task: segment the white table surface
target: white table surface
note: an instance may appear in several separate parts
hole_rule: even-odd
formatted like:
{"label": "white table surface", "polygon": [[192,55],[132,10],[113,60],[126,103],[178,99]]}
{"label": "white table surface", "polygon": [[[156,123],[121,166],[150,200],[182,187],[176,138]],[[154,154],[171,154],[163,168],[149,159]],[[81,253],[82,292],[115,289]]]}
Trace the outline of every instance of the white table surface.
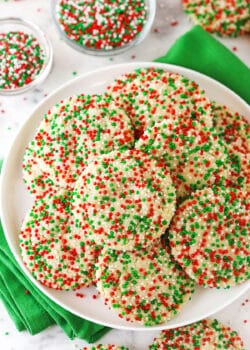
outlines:
{"label": "white table surface", "polygon": [[[54,50],[54,62],[52,71],[49,77],[39,88],[25,94],[14,97],[0,97],[0,158],[4,158],[8,149],[18,130],[36,105],[48,94],[52,92],[62,84],[79,75],[97,68],[117,63],[136,61],[149,61],[164,54],[179,36],[191,28],[191,24],[181,9],[181,1],[176,0],[157,0],[157,9],[156,18],[152,30],[146,39],[137,47],[124,54],[110,58],[95,57],[82,54],[67,46],[59,37],[51,17],[49,0],[0,0],[0,17],[11,16],[20,16],[33,21],[41,26],[51,40]],[[74,349],[81,349],[86,342],[78,339],[69,340],[58,326],[54,326],[33,337],[26,332],[18,332],[0,301],[0,348],[6,350],[50,350],[59,349],[63,350]],[[246,349],[250,350],[250,290],[247,293],[228,307],[214,316],[238,331],[243,339]],[[130,350],[145,350],[159,332],[138,332],[113,330],[101,339],[101,343],[111,343],[129,346]],[[219,39],[250,67],[250,36],[233,39]],[[170,26],[173,20],[178,20],[177,26]]]}

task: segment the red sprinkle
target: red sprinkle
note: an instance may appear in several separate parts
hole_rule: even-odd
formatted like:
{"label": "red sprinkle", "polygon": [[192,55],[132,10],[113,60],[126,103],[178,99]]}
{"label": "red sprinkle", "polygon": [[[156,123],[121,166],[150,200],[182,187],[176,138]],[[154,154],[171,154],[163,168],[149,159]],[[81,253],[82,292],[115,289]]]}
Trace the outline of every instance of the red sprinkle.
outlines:
{"label": "red sprinkle", "polygon": [[179,24],[180,23],[176,20],[172,20],[171,22],[171,26],[175,26]]}
{"label": "red sprinkle", "polygon": [[80,298],[84,298],[85,295],[82,293],[77,292],[75,295]]}

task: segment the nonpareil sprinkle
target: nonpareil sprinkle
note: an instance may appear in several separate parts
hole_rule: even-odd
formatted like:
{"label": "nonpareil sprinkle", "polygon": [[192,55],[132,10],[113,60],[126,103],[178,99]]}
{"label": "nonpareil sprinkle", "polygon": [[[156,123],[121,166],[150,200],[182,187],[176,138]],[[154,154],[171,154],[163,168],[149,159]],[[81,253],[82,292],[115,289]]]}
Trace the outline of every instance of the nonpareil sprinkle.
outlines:
{"label": "nonpareil sprinkle", "polygon": [[43,66],[45,58],[45,54],[38,41],[33,35],[19,31],[9,31],[11,32],[0,33],[0,88],[7,90],[19,88],[31,83],[39,74]]}
{"label": "nonpareil sprinkle", "polygon": [[128,348],[124,346],[121,346],[109,344],[105,345],[99,344],[97,345],[93,345],[90,347],[85,347],[81,350],[128,350]]}
{"label": "nonpareil sprinkle", "polygon": [[83,1],[79,0],[75,1],[69,0],[60,0],[57,9],[57,19],[62,30],[70,39],[87,48],[101,50],[109,50],[126,45],[135,39],[135,38],[143,29],[147,16],[147,8],[144,0],[87,0]]}
{"label": "nonpareil sprinkle", "polygon": [[223,349],[232,349],[243,350],[244,346],[242,340],[236,331],[218,321],[217,319],[212,320],[206,319],[186,326],[168,330],[163,330],[157,338],[155,338],[153,343],[149,349],[152,350],[169,350],[176,349],[189,350],[208,349],[212,350]]}
{"label": "nonpareil sprinkle", "polygon": [[207,1],[199,0],[182,0],[184,11],[189,15],[193,22],[202,26],[206,31],[210,32],[215,33],[220,36],[229,36],[236,37],[240,35],[245,34],[250,32],[250,10],[249,1],[245,0],[233,0],[229,1],[219,0],[211,0]]}
{"label": "nonpareil sprinkle", "polygon": [[144,249],[139,249],[131,251],[108,249],[103,249],[100,254],[97,262],[96,277],[96,286],[106,304],[117,312],[120,318],[124,318],[129,321],[137,321],[147,326],[151,326],[162,323],[173,318],[190,299],[194,291],[194,282],[178,267],[170,254],[168,246],[158,238],[153,244]]}

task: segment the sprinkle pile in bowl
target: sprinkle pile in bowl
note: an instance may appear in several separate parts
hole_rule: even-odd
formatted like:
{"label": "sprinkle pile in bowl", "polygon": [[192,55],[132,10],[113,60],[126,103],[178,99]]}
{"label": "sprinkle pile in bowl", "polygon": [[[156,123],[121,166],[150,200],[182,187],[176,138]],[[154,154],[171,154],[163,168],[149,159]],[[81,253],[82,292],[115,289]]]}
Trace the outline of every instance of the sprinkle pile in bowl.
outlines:
{"label": "sprinkle pile in bowl", "polygon": [[116,1],[102,0],[79,0],[75,1],[69,0],[55,0],[53,10],[56,23],[59,30],[66,42],[75,48],[86,53],[100,55],[120,53],[143,40],[147,34],[153,22],[155,11],[155,2],[144,0],[120,0]]}
{"label": "sprinkle pile in bowl", "polygon": [[21,253],[25,264],[35,278],[46,286],[60,290],[70,290],[95,285],[104,302],[122,318],[149,326],[163,323],[173,318],[192,297],[196,284],[205,288],[229,288],[250,279],[250,249],[249,238],[250,180],[249,173],[250,127],[244,117],[209,99],[197,83],[181,75],[156,68],[142,68],[117,78],[102,95],[78,95],[58,102],[44,117],[33,138],[28,145],[23,158],[23,175],[27,188],[36,200],[23,223],[20,234]]}
{"label": "sprinkle pile in bowl", "polygon": [[52,50],[50,44],[45,36],[38,27],[28,21],[18,18],[6,18],[0,20],[0,94],[10,95],[24,92],[40,83],[46,78],[50,71],[52,62]]}

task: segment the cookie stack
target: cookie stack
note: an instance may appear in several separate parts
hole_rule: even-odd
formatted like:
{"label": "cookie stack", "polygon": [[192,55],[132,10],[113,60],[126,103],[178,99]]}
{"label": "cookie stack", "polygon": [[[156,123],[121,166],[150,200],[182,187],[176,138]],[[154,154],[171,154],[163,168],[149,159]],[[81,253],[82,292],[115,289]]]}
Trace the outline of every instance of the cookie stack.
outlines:
{"label": "cookie stack", "polygon": [[196,284],[212,288],[227,288],[250,278],[250,229],[249,222],[250,196],[249,191],[250,185],[249,168],[250,130],[249,125],[243,117],[214,102],[210,102],[205,93],[196,83],[180,75],[155,68],[139,69],[124,75],[111,84],[103,95],[80,95],[61,101],[46,114],[26,150],[23,162],[24,180],[35,201],[22,226],[20,236],[20,246],[24,262],[35,278],[48,287],[63,290],[76,289],[94,284],[105,302],[122,318],[142,323],[147,326],[163,323],[174,317],[191,297]]}

